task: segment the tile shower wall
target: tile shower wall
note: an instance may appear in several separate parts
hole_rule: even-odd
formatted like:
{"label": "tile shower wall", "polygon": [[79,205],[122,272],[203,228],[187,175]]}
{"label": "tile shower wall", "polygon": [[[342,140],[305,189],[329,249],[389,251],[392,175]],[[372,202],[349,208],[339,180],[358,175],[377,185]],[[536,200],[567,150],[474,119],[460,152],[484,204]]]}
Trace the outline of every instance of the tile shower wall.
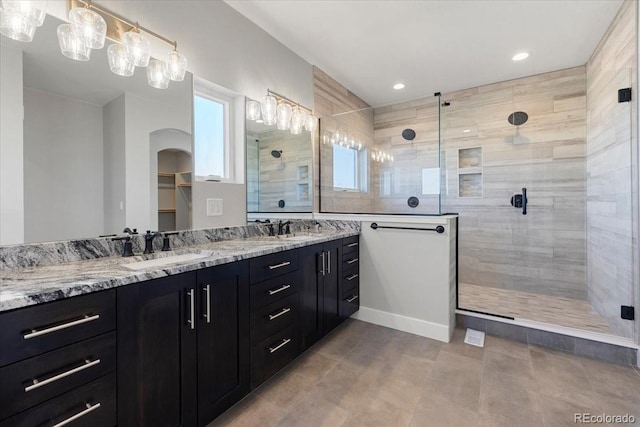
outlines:
{"label": "tile shower wall", "polygon": [[[248,209],[255,212],[297,212],[306,211],[311,212],[312,206],[312,180],[311,176],[312,150],[307,131],[297,135],[293,135],[288,132],[274,130],[255,134],[251,134],[248,139],[247,172],[247,181],[249,193]],[[277,203],[281,200],[285,200],[285,206],[281,209]],[[272,156],[272,150],[280,153],[279,159]]]}
{"label": "tile shower wall", "polygon": [[[460,213],[459,280],[464,283],[582,299],[586,299],[585,218],[585,143],[586,86],[585,66],[568,69],[446,94],[442,98],[451,104],[442,110],[442,144],[446,160],[446,179],[443,193],[443,211]],[[510,205],[510,198],[524,187],[528,190],[528,215]],[[508,123],[507,118],[513,111],[523,111],[529,114],[529,120],[518,129]]]}
{"label": "tile shower wall", "polygon": [[592,305],[617,333],[626,337],[633,337],[634,322],[620,319],[620,305],[632,305],[634,300],[634,282],[637,286],[637,271],[634,267],[634,253],[636,242],[633,238],[633,210],[631,193],[637,189],[632,188],[636,141],[632,139],[632,103],[618,104],[617,99],[617,89],[629,87],[636,93],[636,2],[628,0],[624,3],[607,32],[587,64],[587,142],[586,147],[587,179],[587,220],[588,298]]}

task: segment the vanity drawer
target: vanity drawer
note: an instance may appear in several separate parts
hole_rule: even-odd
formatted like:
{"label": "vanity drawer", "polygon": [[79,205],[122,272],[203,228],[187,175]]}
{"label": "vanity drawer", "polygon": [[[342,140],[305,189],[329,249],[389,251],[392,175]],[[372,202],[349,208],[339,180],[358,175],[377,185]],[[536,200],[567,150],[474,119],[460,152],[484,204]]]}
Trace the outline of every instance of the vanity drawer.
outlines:
{"label": "vanity drawer", "polygon": [[274,374],[297,356],[299,344],[298,337],[298,331],[294,324],[284,330],[268,338],[251,349],[251,389],[255,388]]}
{"label": "vanity drawer", "polygon": [[353,252],[348,254],[343,254],[343,271],[345,271],[351,269],[358,269],[359,267],[359,253],[357,252]]}
{"label": "vanity drawer", "polygon": [[356,267],[355,269],[351,269],[344,271],[342,285],[342,289],[350,289],[359,285],[359,271]]}
{"label": "vanity drawer", "polygon": [[299,264],[299,250],[289,250],[267,255],[261,257],[250,259],[250,283],[255,283],[298,270]]}
{"label": "vanity drawer", "polygon": [[343,293],[342,297],[339,303],[339,313],[340,317],[344,319],[349,317],[357,311],[359,310],[359,286],[358,286]]}
{"label": "vanity drawer", "polygon": [[270,336],[285,328],[292,323],[296,323],[299,316],[298,301],[298,294],[296,293],[284,299],[277,301],[251,313],[250,333],[251,335],[251,344],[255,345]]}
{"label": "vanity drawer", "polygon": [[86,339],[115,329],[115,289],[71,298],[59,301],[37,305],[0,314],[0,344],[0,366],[2,366]]}
{"label": "vanity drawer", "polygon": [[3,419],[107,374],[115,370],[116,366],[115,344],[116,346],[115,332],[112,332],[74,344],[0,368],[0,419]]}
{"label": "vanity drawer", "polygon": [[279,300],[297,292],[299,285],[300,278],[298,272],[294,272],[252,285],[250,289],[250,310],[254,310],[263,306]]}
{"label": "vanity drawer", "polygon": [[[0,423],[0,427],[49,427],[59,425],[67,425],[75,427],[114,427],[117,423],[116,400],[116,385],[115,372],[48,401],[25,412],[19,414]],[[70,419],[74,420],[66,424],[61,424]]]}
{"label": "vanity drawer", "polygon": [[345,255],[350,254],[355,252],[356,254],[359,250],[359,236],[350,236],[352,237],[345,238],[342,240],[343,246],[343,255]]}

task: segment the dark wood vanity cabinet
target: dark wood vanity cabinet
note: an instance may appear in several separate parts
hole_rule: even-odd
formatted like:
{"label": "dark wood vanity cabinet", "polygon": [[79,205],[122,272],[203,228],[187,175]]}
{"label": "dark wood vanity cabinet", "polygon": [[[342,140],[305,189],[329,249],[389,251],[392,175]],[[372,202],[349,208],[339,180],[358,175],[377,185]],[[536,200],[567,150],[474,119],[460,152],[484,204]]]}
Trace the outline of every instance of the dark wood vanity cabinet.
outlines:
{"label": "dark wood vanity cabinet", "polygon": [[73,419],[75,424],[96,427],[110,427],[116,424],[115,380],[116,360],[115,290],[110,290],[0,313],[0,427],[61,425]]}
{"label": "dark wood vanity cabinet", "polygon": [[203,426],[243,397],[248,392],[249,378],[248,272],[247,263],[243,261],[163,278],[124,287],[118,289],[118,418],[120,426]]}

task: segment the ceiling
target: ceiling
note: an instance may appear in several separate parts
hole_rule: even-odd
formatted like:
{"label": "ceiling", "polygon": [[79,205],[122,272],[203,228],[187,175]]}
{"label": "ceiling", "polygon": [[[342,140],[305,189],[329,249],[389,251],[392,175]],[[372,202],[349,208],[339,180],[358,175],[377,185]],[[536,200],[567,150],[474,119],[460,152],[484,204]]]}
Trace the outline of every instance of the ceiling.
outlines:
{"label": "ceiling", "polygon": [[[480,0],[434,0],[412,1],[370,0],[224,0],[229,4],[307,61],[325,71],[373,107],[430,96],[439,91],[443,93],[585,64],[622,4],[622,0]],[[513,63],[512,56],[519,51],[531,52],[527,60]],[[397,92],[391,87],[400,81],[407,86]]]}

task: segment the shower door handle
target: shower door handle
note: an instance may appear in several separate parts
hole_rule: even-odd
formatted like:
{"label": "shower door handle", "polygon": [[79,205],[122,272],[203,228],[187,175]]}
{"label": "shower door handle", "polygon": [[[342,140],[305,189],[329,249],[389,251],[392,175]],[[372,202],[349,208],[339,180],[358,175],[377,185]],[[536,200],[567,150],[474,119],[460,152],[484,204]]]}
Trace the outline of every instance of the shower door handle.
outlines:
{"label": "shower door handle", "polygon": [[527,190],[526,188],[522,188],[522,210],[523,208],[522,214],[525,215],[527,214]]}

